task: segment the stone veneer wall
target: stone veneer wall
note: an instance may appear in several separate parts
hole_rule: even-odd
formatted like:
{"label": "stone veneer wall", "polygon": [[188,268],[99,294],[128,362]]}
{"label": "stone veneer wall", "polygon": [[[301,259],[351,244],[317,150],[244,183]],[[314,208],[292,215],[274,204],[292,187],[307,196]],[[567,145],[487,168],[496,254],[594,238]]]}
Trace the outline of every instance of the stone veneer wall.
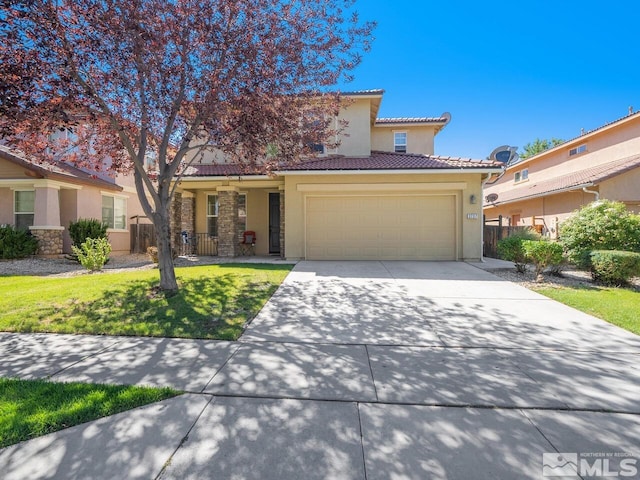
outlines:
{"label": "stone veneer wall", "polygon": [[280,254],[281,258],[285,258],[285,198],[284,191],[280,190],[280,198],[279,202],[280,210],[280,228],[279,232],[280,242]]}
{"label": "stone veneer wall", "polygon": [[195,230],[195,198],[184,197],[182,198],[181,219],[181,226],[180,231],[187,231],[189,236],[191,236],[196,233]]}
{"label": "stone veneer wall", "polygon": [[63,254],[63,229],[31,229],[30,231],[32,235],[38,239],[39,245],[36,255],[43,256],[55,256]]}
{"label": "stone veneer wall", "polygon": [[219,212],[218,213],[218,255],[222,257],[233,257],[237,256],[238,240],[238,191],[218,191]]}

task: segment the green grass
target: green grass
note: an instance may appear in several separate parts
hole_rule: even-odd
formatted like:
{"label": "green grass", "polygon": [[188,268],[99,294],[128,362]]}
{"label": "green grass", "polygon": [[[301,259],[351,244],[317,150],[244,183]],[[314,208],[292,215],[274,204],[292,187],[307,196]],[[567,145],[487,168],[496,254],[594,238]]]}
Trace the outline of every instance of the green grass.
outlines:
{"label": "green grass", "polygon": [[636,334],[640,335],[640,292],[621,288],[589,287],[560,287],[554,288],[534,287],[534,290],[541,294],[582,311],[602,319]]}
{"label": "green grass", "polygon": [[131,386],[115,386],[74,383],[56,383],[40,380],[24,380],[0,378],[0,448],[99,418],[176,396],[179,392],[166,388],[151,388]]}
{"label": "green grass", "polygon": [[0,331],[73,333],[219,339],[236,340],[242,332],[243,325],[255,316],[284,279],[293,266],[287,265],[231,265],[227,264],[180,268],[176,269],[180,290],[178,294],[168,298],[157,291],[159,276],[157,269],[119,273],[102,273],[63,278],[28,276],[0,276]]}

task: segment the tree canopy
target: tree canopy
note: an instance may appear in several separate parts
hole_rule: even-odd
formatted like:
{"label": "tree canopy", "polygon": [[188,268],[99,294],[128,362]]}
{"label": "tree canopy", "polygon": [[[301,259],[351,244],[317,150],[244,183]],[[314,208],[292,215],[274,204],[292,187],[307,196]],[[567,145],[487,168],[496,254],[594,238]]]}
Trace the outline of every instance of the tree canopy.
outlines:
{"label": "tree canopy", "polygon": [[519,155],[520,159],[525,159],[531,157],[556,146],[564,142],[564,140],[558,138],[552,137],[550,140],[537,138],[532,142],[527,144],[523,147],[523,151]]}
{"label": "tree canopy", "polygon": [[[63,159],[87,168],[132,171],[143,210],[156,226],[160,259],[161,289],[177,291],[169,240],[169,206],[175,187],[173,181],[187,163],[209,148],[219,149],[229,159],[247,166],[293,161],[311,153],[310,143],[330,143],[336,136],[335,116],[340,106],[340,96],[331,90],[338,82],[345,81],[369,47],[373,23],[361,21],[353,10],[354,0],[72,0],[32,0],[28,2],[4,1],[0,7],[0,132],[5,142],[40,161]],[[145,168],[145,157],[152,153],[158,168],[151,174]],[[50,135],[57,129],[72,129],[74,138]]]}

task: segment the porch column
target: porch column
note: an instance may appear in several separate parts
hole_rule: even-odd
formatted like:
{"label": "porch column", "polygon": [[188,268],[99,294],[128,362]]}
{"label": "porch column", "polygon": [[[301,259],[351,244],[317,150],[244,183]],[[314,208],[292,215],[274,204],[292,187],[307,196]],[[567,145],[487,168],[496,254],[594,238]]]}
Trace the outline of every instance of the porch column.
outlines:
{"label": "porch column", "polygon": [[63,250],[63,234],[64,228],[61,224],[60,219],[60,190],[58,186],[49,184],[45,182],[41,185],[35,184],[35,191],[34,214],[34,225],[29,228],[33,236],[39,240],[39,246],[36,255],[47,256],[56,256],[62,254]]}
{"label": "porch column", "polygon": [[231,186],[222,186],[217,188],[219,206],[218,217],[218,255],[221,257],[234,257],[237,255],[238,241],[238,202],[239,188]]}
{"label": "porch column", "polygon": [[181,231],[186,231],[190,237],[195,234],[195,196],[192,192],[183,191],[182,194],[181,226]]}
{"label": "porch column", "polygon": [[285,195],[284,186],[279,186],[279,192],[280,220],[280,228],[279,232],[280,250],[280,255],[282,259],[286,258],[285,255]]}
{"label": "porch column", "polygon": [[181,230],[182,220],[181,216],[182,212],[182,193],[175,191],[173,199],[171,203],[170,212],[170,224],[171,240],[171,244],[173,248],[178,248],[181,242]]}

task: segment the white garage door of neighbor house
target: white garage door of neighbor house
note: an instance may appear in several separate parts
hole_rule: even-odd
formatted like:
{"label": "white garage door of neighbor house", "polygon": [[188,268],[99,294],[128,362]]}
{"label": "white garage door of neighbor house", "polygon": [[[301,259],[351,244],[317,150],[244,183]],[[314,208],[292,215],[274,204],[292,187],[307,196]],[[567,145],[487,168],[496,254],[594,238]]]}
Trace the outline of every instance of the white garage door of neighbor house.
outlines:
{"label": "white garage door of neighbor house", "polygon": [[454,195],[417,196],[341,196],[307,197],[306,210],[306,258],[312,260],[367,260],[371,259],[392,260],[456,260],[456,208]]}

